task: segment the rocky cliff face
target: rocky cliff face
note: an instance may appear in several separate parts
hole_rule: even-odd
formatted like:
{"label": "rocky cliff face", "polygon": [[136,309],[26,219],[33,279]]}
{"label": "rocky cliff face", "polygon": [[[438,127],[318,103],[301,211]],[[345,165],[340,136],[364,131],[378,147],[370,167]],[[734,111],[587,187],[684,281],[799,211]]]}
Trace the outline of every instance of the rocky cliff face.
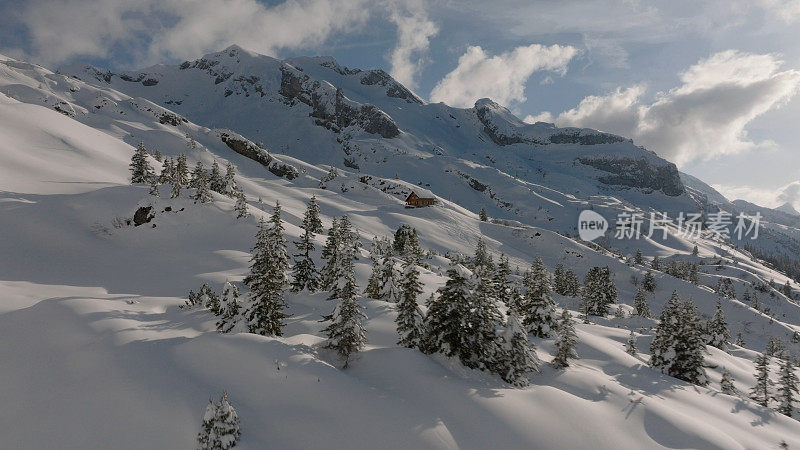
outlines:
{"label": "rocky cliff face", "polygon": [[622,158],[618,159],[602,158],[578,158],[579,162],[608,173],[599,177],[598,180],[606,184],[655,190],[660,191],[669,196],[678,196],[684,193],[685,189],[676,166],[670,163],[660,166],[654,166],[644,159]]}

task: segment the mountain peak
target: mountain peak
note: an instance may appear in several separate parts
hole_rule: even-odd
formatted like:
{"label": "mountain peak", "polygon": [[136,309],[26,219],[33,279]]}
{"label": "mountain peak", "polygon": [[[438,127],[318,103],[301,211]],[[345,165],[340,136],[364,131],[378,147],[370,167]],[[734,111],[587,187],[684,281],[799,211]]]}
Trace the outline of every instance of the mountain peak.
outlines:
{"label": "mountain peak", "polygon": [[776,211],[780,211],[794,216],[800,216],[800,212],[799,212],[788,202],[785,203],[775,208]]}

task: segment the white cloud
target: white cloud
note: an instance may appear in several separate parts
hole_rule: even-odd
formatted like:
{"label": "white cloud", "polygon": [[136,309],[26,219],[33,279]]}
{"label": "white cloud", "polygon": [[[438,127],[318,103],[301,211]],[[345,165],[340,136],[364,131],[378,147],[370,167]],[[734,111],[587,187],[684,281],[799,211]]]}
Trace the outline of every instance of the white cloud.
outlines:
{"label": "white cloud", "polygon": [[351,31],[364,23],[368,16],[368,9],[363,6],[369,0],[289,0],[275,6],[267,6],[255,0],[142,0],[138,1],[116,0],[68,0],[57,2],[33,0],[26,3],[20,17],[31,35],[33,58],[45,63],[58,63],[78,57],[110,57],[116,52],[130,53],[138,64],[149,62],[161,62],[167,58],[180,59],[192,58],[211,50],[218,50],[235,43],[260,53],[274,55],[281,48],[292,49],[320,45],[331,33]]}
{"label": "white cloud", "polygon": [[751,149],[770,142],[755,143],[748,139],[745,127],[753,119],[782,104],[795,95],[800,87],[800,72],[796,70],[779,71],[783,63],[774,54],[757,55],[730,50],[715,54],[698,62],[680,75],[681,85],[657,96],[656,100],[649,104],[640,101],[645,88],[638,86],[618,90],[608,95],[587,97],[575,108],[559,115],[555,123],[564,126],[582,126],[600,129],[632,137],[639,143],[680,165],[696,159],[707,159]]}
{"label": "white cloud", "polygon": [[525,122],[531,124],[538,122],[544,122],[553,123],[554,119],[553,115],[549,111],[545,111],[535,115],[528,115],[522,120]]}
{"label": "white cloud", "polygon": [[568,63],[579,51],[574,47],[557,45],[545,46],[537,44],[518,47],[511,51],[490,57],[480,46],[470,46],[459,59],[457,67],[443,78],[433,89],[430,95],[431,101],[442,102],[459,107],[468,107],[473,105],[476,100],[486,97],[507,106],[513,102],[522,102],[526,100],[524,93],[526,84],[530,76],[536,71],[547,70],[562,74],[566,73]]}
{"label": "white cloud", "polygon": [[415,79],[426,60],[425,59],[429,47],[430,39],[438,33],[438,27],[433,21],[429,20],[428,15],[421,0],[410,0],[402,2],[393,2],[390,6],[391,12],[390,19],[397,27],[398,41],[390,56],[391,68],[390,72],[393,77],[410,89],[417,89],[417,84]]}
{"label": "white cloud", "polygon": [[795,209],[800,210],[800,181],[796,181],[776,189],[761,188],[744,185],[745,186],[724,185],[716,184],[712,186],[730,200],[742,199],[758,205],[770,208],[775,208],[788,203]]}

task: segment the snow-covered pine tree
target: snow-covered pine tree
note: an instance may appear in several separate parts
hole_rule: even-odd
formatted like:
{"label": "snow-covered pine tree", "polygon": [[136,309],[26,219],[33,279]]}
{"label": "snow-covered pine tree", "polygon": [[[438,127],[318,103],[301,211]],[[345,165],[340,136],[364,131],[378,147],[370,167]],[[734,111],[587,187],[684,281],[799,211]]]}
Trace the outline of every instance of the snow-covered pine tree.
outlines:
{"label": "snow-covered pine tree", "polygon": [[772,397],[771,394],[771,387],[773,384],[769,376],[769,365],[770,359],[768,355],[762,353],[757,356],[755,361],[756,371],[755,375],[756,383],[750,392],[750,398],[760,405],[765,407],[769,407],[769,402]]}
{"label": "snow-covered pine tree", "polygon": [[611,278],[611,274],[608,268],[595,267],[590,268],[585,278],[583,293],[584,308],[587,314],[598,316],[604,316],[608,314],[609,310],[609,306],[617,301],[617,291]]}
{"label": "snow-covered pine tree", "polygon": [[525,295],[522,305],[523,324],[528,332],[537,337],[544,338],[550,337],[555,330],[558,319],[555,303],[552,298],[550,274],[540,257],[537,257],[524,279]]}
{"label": "snow-covered pine tree", "polygon": [[738,395],[738,391],[735,386],[735,381],[731,373],[724,367],[723,367],[720,384],[720,389],[723,394],[730,395]]}
{"label": "snow-covered pine tree", "polygon": [[483,271],[485,275],[488,275],[494,271],[494,264],[490,255],[482,238],[479,238],[477,243],[472,265],[473,270],[478,271]]}
{"label": "snow-covered pine tree", "polygon": [[790,358],[786,358],[781,364],[777,391],[776,400],[779,404],[778,409],[779,412],[789,417],[793,417],[794,405],[797,400],[799,379],[795,372],[795,368]]}
{"label": "snow-covered pine tree", "polygon": [[142,142],[140,142],[131,159],[130,167],[131,175],[131,184],[147,183],[153,175],[153,170],[149,163],[147,150]]}
{"label": "snow-covered pine tree", "polygon": [[661,265],[660,260],[656,254],[653,259],[651,263],[651,269],[653,270],[660,271],[661,269]]}
{"label": "snow-covered pine tree", "polygon": [[426,353],[441,353],[449,357],[458,356],[462,353],[462,347],[470,346],[464,325],[470,312],[470,306],[471,288],[466,269],[458,264],[452,264],[446,272],[447,280],[444,286],[438,289],[438,297],[431,296],[427,303],[428,310],[424,320],[424,330],[425,334],[421,350]]}
{"label": "snow-covered pine tree", "polygon": [[578,340],[574,327],[571,316],[568,310],[564,309],[559,320],[557,328],[557,336],[555,344],[556,353],[552,363],[558,368],[563,368],[569,366],[569,359],[578,357],[575,346],[576,347]]}
{"label": "snow-covered pine tree", "polygon": [[656,330],[656,335],[650,346],[651,355],[650,366],[667,375],[701,386],[707,384],[707,378],[704,367],[705,344],[702,327],[696,308],[691,301],[682,301],[676,290],[665,306],[660,317],[660,322]]}
{"label": "snow-covered pine tree", "polygon": [[463,324],[467,345],[460,348],[460,359],[465,366],[499,373],[500,370],[497,365],[498,345],[497,331],[503,324],[502,317],[493,294],[493,285],[490,273],[483,273],[482,268],[473,273],[471,284],[474,286],[469,298],[470,313],[466,316],[466,320]]}
{"label": "snow-covered pine tree", "polygon": [[695,285],[699,285],[699,282],[698,267],[697,263],[693,263],[689,265],[689,270],[687,278],[688,279],[686,280]]}
{"label": "snow-covered pine tree", "polygon": [[364,291],[364,295],[369,298],[376,299],[380,299],[381,295],[381,290],[382,265],[381,260],[383,258],[377,236],[372,241],[370,253],[370,258],[372,262],[372,266],[370,276],[368,279],[367,285]]}
{"label": "snow-covered pine tree", "polygon": [[631,330],[625,347],[626,353],[636,357],[637,353],[636,340],[636,336],[633,330]]}
{"label": "snow-covered pine tree", "polygon": [[237,218],[245,218],[249,216],[247,200],[246,196],[243,190],[239,187],[235,185],[232,196],[237,200],[233,208],[237,213]]}
{"label": "snow-covered pine tree", "polygon": [[158,177],[154,176],[151,176],[149,181],[150,185],[149,194],[155,197],[159,197],[160,196],[158,180]]}
{"label": "snow-covered pine tree", "polygon": [[387,302],[396,303],[400,296],[400,291],[398,285],[399,279],[400,277],[396,268],[396,260],[388,254],[384,259],[381,269],[381,274],[379,283],[380,287],[380,299]]}
{"label": "snow-covered pine tree", "polygon": [[153,154],[153,157],[156,161],[161,162],[162,162],[163,158],[163,154],[158,150],[155,150]]}
{"label": "snow-covered pine tree", "polygon": [[293,274],[292,291],[296,293],[305,289],[312,293],[318,289],[320,284],[319,275],[312,257],[311,253],[315,248],[313,241],[317,227],[317,222],[319,221],[318,212],[313,210],[311,202],[308,203],[301,226],[303,232],[300,237],[300,241],[295,241],[294,244],[299,252],[294,255],[295,261],[292,274]]}
{"label": "snow-covered pine tree", "polygon": [[746,345],[746,343],[740,331],[739,333],[738,331],[737,336],[735,342],[736,345],[741,347],[745,347]]}
{"label": "snow-covered pine tree", "polygon": [[[206,203],[212,201],[213,198],[209,189],[209,184],[208,175],[204,169],[200,166],[198,171],[196,167],[192,182],[194,184],[195,192],[191,197],[195,202]],[[200,161],[197,165],[200,165]]]}
{"label": "snow-covered pine tree", "polygon": [[221,194],[225,194],[224,185],[224,180],[221,173],[220,167],[216,159],[215,159],[212,164],[210,172],[208,177],[209,179],[209,189],[213,191]]}
{"label": "snow-covered pine tree", "polygon": [[649,318],[651,314],[648,303],[646,293],[643,287],[639,287],[636,294],[634,298],[634,307],[636,311],[636,315],[646,318]]}
{"label": "snow-covered pine tree", "polygon": [[176,166],[175,164],[174,181],[180,184],[181,187],[187,187],[189,179],[189,171],[187,163],[187,159],[185,154],[180,154],[177,159]]}
{"label": "snow-covered pine tree", "polygon": [[422,292],[422,286],[419,279],[420,273],[416,265],[411,262],[406,262],[404,265],[403,275],[400,281],[400,295],[397,304],[397,313],[396,324],[399,337],[397,344],[410,348],[419,348],[423,335],[423,331],[422,316],[419,310],[417,299]]}
{"label": "snow-covered pine tree", "polygon": [[634,263],[638,265],[643,265],[644,263],[644,259],[642,253],[640,249],[637,249],[634,259]]}
{"label": "snow-covered pine tree", "polygon": [[534,345],[528,341],[527,334],[519,319],[517,310],[513,307],[508,310],[507,318],[502,335],[502,349],[500,361],[498,367],[501,377],[505,381],[516,386],[523,387],[529,384],[527,374],[539,371],[540,361],[536,355]]}
{"label": "snow-covered pine tree", "polygon": [[286,252],[281,215],[280,205],[277,201],[268,225],[262,218],[259,224],[259,229],[256,236],[256,242],[252,250],[250,273],[245,277],[244,282],[250,289],[250,306],[246,315],[250,332],[263,335],[281,336],[286,315],[283,310],[287,307],[283,298],[283,292],[287,282],[285,273],[288,268],[288,256]]}
{"label": "snow-covered pine tree", "polygon": [[643,277],[642,281],[642,285],[643,289],[649,292],[654,292],[656,288],[656,284],[654,276],[652,272],[648,270]]}
{"label": "snow-covered pine tree", "polygon": [[326,243],[322,251],[322,258],[325,262],[320,272],[321,289],[327,291],[333,290],[341,277],[340,254],[340,244],[339,219],[333,216],[331,227],[328,232]]}
{"label": "snow-covered pine tree", "polygon": [[331,323],[323,330],[328,336],[324,348],[336,350],[337,354],[345,361],[344,368],[348,366],[351,355],[358,352],[366,342],[366,332],[363,325],[366,316],[357,300],[358,287],[355,280],[354,261],[355,257],[353,241],[355,238],[352,234],[347,216],[343,216],[338,224],[337,241],[342,240],[341,247],[336,250],[339,264],[338,278],[334,279],[329,300],[340,300],[330,315],[323,317],[323,321]]}
{"label": "snow-covered pine tree", "polygon": [[201,287],[197,295],[197,300],[199,304],[208,309],[214,314],[218,316],[222,314],[222,308],[220,298],[211,288],[206,282]]}
{"label": "snow-covered pine tree", "polygon": [[232,196],[236,191],[237,186],[235,181],[235,177],[236,173],[235,167],[232,162],[227,162],[226,167],[226,172],[224,178],[223,177],[222,193],[226,195]]}
{"label": "snow-covered pine tree", "polygon": [[572,297],[579,297],[580,295],[581,288],[579,279],[576,273],[571,269],[566,269],[564,277],[565,281],[565,296]]}
{"label": "snow-covered pine tree", "polygon": [[205,171],[204,165],[201,161],[197,161],[196,165],[192,170],[190,174],[189,182],[188,187],[195,188],[198,186],[199,181],[207,178],[206,169]]}
{"label": "snow-covered pine tree", "polygon": [[716,305],[715,313],[706,326],[706,342],[707,344],[722,350],[726,350],[727,345],[730,341],[730,335],[721,305],[721,300],[718,298]]}
{"label": "snow-covered pine tree", "polygon": [[555,267],[553,275],[553,287],[556,294],[562,295],[566,295],[567,289],[565,269],[563,264],[559,263]]}
{"label": "snow-covered pine tree", "polygon": [[231,332],[241,319],[241,312],[242,306],[239,297],[238,287],[226,281],[221,295],[219,307],[220,312],[218,321],[216,323],[216,327],[219,332],[226,333]]}
{"label": "snow-covered pine tree", "polygon": [[781,291],[787,298],[792,299],[792,289],[789,281],[787,280]]}
{"label": "snow-covered pine tree", "polygon": [[479,212],[479,216],[480,220],[484,222],[488,221],[488,215],[486,210],[485,207],[481,207],[481,209]]}
{"label": "snow-covered pine tree", "polygon": [[501,254],[498,262],[497,269],[494,274],[494,289],[496,298],[504,304],[508,306],[511,298],[511,283],[509,278],[511,271],[508,258],[503,254]]}
{"label": "snow-covered pine tree", "polygon": [[306,214],[304,217],[304,221],[307,217],[308,224],[311,232],[315,234],[321,234],[324,230],[320,217],[320,207],[318,203],[315,195],[312,195],[307,205]]}
{"label": "snow-covered pine tree", "polygon": [[162,184],[170,184],[173,182],[174,174],[175,169],[173,160],[170,158],[166,158],[163,163],[161,172],[158,178],[158,182]]}
{"label": "snow-covered pine tree", "polygon": [[202,428],[198,436],[198,450],[227,450],[235,447],[237,442],[241,435],[240,426],[240,421],[237,412],[228,399],[227,393],[224,393],[218,403],[210,400],[205,412],[203,419]]}

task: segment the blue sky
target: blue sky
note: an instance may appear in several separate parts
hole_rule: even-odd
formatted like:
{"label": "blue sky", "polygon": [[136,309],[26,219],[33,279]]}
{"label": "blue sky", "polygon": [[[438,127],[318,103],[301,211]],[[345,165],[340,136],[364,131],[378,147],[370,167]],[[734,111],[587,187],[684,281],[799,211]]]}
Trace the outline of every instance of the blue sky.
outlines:
{"label": "blue sky", "polygon": [[527,120],[555,121],[558,125],[587,126],[625,135],[676,163],[685,171],[713,184],[731,198],[743,198],[772,207],[787,201],[800,208],[799,91],[800,81],[800,0],[654,1],[620,0],[590,1],[305,0],[260,2],[256,0],[61,0],[7,0],[0,3],[0,53],[55,67],[81,60],[118,70],[191,59],[234,43],[257,52],[280,57],[329,54],[348,67],[384,68],[427,100],[468,107],[479,97],[490,96]]}

